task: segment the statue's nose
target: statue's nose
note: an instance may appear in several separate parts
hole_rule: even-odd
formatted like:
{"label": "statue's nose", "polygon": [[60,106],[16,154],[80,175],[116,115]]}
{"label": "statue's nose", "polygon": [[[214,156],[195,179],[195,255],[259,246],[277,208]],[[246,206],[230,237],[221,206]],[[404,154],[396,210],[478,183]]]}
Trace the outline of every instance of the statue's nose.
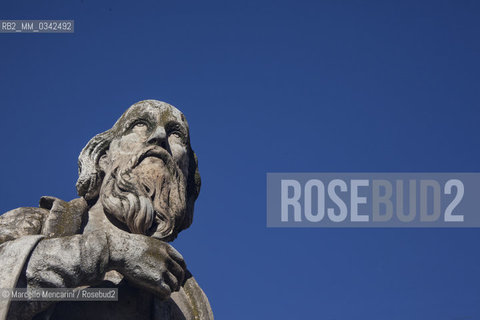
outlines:
{"label": "statue's nose", "polygon": [[150,136],[147,141],[147,143],[157,145],[165,149],[168,149],[167,144],[167,138],[165,129],[161,126],[160,126],[156,128],[156,129]]}

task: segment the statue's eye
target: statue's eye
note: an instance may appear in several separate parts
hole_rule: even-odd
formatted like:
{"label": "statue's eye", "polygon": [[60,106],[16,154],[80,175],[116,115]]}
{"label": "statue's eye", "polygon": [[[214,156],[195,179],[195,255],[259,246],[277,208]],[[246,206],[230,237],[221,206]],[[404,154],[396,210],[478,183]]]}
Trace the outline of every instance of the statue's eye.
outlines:
{"label": "statue's eye", "polygon": [[185,144],[185,135],[186,137],[185,131],[182,126],[178,123],[174,121],[169,121],[165,126],[166,131],[169,138],[169,141],[171,144],[176,143]]}
{"label": "statue's eye", "polygon": [[143,120],[141,120],[134,122],[130,127],[131,132],[133,132],[139,134],[146,134],[146,133],[148,130],[148,124],[147,122]]}
{"label": "statue's eye", "polygon": [[172,131],[168,134],[170,135],[174,135],[178,137],[182,137],[182,134],[180,130],[173,130],[175,131]]}
{"label": "statue's eye", "polygon": [[146,123],[144,122],[138,122],[134,124],[134,127],[143,128],[141,127],[146,127]]}

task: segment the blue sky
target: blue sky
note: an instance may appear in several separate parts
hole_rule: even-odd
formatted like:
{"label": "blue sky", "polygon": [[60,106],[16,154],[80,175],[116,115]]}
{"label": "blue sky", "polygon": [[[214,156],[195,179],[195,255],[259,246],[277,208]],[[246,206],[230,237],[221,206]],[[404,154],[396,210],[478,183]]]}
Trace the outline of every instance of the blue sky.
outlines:
{"label": "blue sky", "polygon": [[190,124],[193,147],[197,153],[203,182],[193,225],[173,243],[208,296],[217,319],[480,319],[480,229],[266,229],[266,172],[411,172],[478,172],[480,168],[479,136],[480,68],[480,3],[472,0],[448,1],[136,1],[1,1],[0,19],[75,19],[75,34],[0,34],[0,90],[2,153],[0,191],[2,212],[21,206],[36,206],[41,195],[53,195],[67,200],[76,197],[77,155],[92,136],[111,127],[126,108],[141,99],[157,99],[172,103],[184,112]]}

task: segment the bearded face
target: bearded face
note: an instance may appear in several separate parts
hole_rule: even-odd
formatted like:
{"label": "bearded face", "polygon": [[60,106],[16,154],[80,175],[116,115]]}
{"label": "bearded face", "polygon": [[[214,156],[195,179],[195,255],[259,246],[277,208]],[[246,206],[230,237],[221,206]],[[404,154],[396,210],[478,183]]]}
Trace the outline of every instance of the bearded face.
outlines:
{"label": "bearded face", "polygon": [[104,176],[100,189],[99,198],[106,214],[127,226],[130,232],[148,235],[161,239],[168,239],[176,236],[178,225],[184,223],[183,219],[189,214],[188,185],[190,168],[188,126],[182,113],[175,108],[167,104],[147,100],[136,104],[130,108],[114,126],[115,136],[110,143],[108,148],[98,160],[98,165]]}

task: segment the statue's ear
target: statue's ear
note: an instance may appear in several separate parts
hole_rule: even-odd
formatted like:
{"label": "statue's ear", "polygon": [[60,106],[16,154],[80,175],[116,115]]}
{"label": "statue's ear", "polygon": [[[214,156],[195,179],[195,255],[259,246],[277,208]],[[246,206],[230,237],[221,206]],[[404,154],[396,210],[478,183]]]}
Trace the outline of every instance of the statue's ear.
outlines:
{"label": "statue's ear", "polygon": [[[111,130],[99,134],[92,138],[82,150],[79,156],[79,177],[76,185],[77,191],[79,196],[83,197],[88,201],[94,199],[98,196],[100,186],[103,179],[104,172],[102,170],[99,165],[100,159],[107,151],[113,134]],[[106,161],[103,161],[103,165],[105,165]]]}
{"label": "statue's ear", "polygon": [[201,179],[198,166],[198,160],[197,155],[193,152],[195,163],[195,174],[194,178],[195,186],[195,199],[197,198],[200,192],[201,184]]}
{"label": "statue's ear", "polygon": [[98,162],[98,165],[101,171],[106,172],[106,169],[109,163],[109,158],[108,151],[101,156]]}

